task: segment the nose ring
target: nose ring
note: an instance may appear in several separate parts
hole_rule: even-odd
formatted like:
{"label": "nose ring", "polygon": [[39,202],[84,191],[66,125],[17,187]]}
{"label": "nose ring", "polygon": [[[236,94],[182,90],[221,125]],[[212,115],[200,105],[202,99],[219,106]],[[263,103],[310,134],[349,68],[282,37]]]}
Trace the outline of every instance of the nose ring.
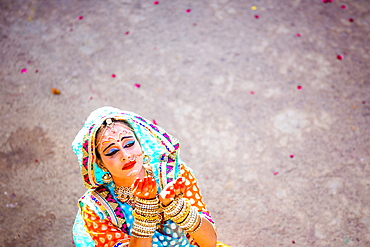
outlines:
{"label": "nose ring", "polygon": [[136,158],[134,154],[133,156],[129,156],[128,158],[130,162],[131,160],[131,162],[135,160]]}

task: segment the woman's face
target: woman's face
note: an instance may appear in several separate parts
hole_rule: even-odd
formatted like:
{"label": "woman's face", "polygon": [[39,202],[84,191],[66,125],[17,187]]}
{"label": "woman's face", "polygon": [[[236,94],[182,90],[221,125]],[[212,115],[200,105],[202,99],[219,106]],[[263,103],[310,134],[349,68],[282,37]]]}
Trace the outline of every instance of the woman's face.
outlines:
{"label": "woman's face", "polygon": [[134,134],[124,123],[115,122],[113,128],[107,127],[98,133],[97,138],[99,141],[97,148],[104,166],[108,169],[115,181],[137,176],[141,170],[143,165],[143,157],[141,147]]}

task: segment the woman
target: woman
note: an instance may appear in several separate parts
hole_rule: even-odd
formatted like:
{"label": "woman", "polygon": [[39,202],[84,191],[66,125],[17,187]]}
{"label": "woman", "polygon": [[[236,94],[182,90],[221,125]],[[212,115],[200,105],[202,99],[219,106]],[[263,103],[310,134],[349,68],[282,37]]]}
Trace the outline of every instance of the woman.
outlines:
{"label": "woman", "polygon": [[179,141],[168,134],[161,128],[136,114],[109,107],[103,107],[92,112],[73,142],[72,147],[78,158],[85,186],[88,190],[79,201],[79,209],[73,229],[74,243],[78,246],[173,246],[227,246],[217,241],[214,224],[203,200],[196,180],[192,171],[179,157],[180,145]]}

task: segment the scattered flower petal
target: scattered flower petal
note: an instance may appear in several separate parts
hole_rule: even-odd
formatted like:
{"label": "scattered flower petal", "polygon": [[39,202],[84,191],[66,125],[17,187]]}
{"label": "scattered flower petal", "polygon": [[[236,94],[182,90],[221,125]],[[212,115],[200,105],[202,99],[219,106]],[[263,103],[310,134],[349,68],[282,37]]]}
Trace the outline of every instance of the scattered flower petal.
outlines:
{"label": "scattered flower petal", "polygon": [[253,6],[252,5],[251,10],[257,10],[257,6]]}
{"label": "scattered flower petal", "polygon": [[129,33],[129,31],[128,31],[124,33],[126,34],[124,35],[128,35]]}
{"label": "scattered flower petal", "polygon": [[362,101],[362,104],[365,104],[366,102],[367,101]]}
{"label": "scattered flower petal", "polygon": [[333,2],[333,0],[322,0],[323,3],[329,3]]}
{"label": "scattered flower petal", "polygon": [[141,84],[137,84],[139,83],[135,84],[135,87],[140,88],[141,86]]}
{"label": "scattered flower petal", "polygon": [[35,158],[35,162],[38,162],[40,160],[36,159]]}
{"label": "scattered flower petal", "polygon": [[154,118],[152,122],[156,125],[158,125],[156,120]]}
{"label": "scattered flower petal", "polygon": [[346,9],[346,6],[345,5],[341,5],[342,10],[343,9]]}
{"label": "scattered flower petal", "polygon": [[296,33],[296,37],[301,37],[301,34],[300,33]]}
{"label": "scattered flower petal", "polygon": [[61,91],[55,88],[52,88],[52,92],[54,95],[58,95],[61,94]]}
{"label": "scattered flower petal", "polygon": [[294,158],[294,154],[292,154],[291,153],[290,158]]}
{"label": "scattered flower petal", "polygon": [[250,91],[250,94],[253,95],[256,93],[254,91]]}
{"label": "scattered flower petal", "polygon": [[193,23],[193,26],[197,26],[197,23]]}
{"label": "scattered flower petal", "polygon": [[191,9],[187,9],[186,12],[189,13],[191,12]]}
{"label": "scattered flower petal", "polygon": [[351,18],[350,17],[349,22],[354,22],[354,20],[355,19]]}
{"label": "scattered flower petal", "polygon": [[295,244],[295,241],[293,239],[292,243]]}
{"label": "scattered flower petal", "polygon": [[298,85],[297,88],[299,90],[303,89],[302,88],[302,86]]}
{"label": "scattered flower petal", "polygon": [[21,70],[21,74],[22,72],[23,74],[27,72],[27,70],[28,69],[24,68]]}
{"label": "scattered flower petal", "polygon": [[89,99],[90,100],[94,99],[93,98],[92,95]]}
{"label": "scattered flower petal", "polygon": [[37,69],[36,68],[35,73],[38,73],[40,71]]}
{"label": "scattered flower petal", "polygon": [[357,128],[353,126],[352,125],[351,129],[354,130]]}
{"label": "scattered flower petal", "polygon": [[256,18],[254,19],[259,19],[260,16],[258,15],[253,16]]}
{"label": "scattered flower petal", "polygon": [[83,19],[83,16],[79,16],[78,19],[81,20]]}
{"label": "scattered flower petal", "polygon": [[279,174],[279,172],[275,172],[273,173],[275,176]]}
{"label": "scattered flower petal", "polygon": [[114,74],[112,74],[111,77],[114,78],[117,76]]}
{"label": "scattered flower petal", "polygon": [[158,5],[159,3],[159,1],[154,1],[153,3],[154,5]]}
{"label": "scattered flower petal", "polygon": [[341,55],[337,55],[337,59],[339,60],[343,60],[343,56]]}

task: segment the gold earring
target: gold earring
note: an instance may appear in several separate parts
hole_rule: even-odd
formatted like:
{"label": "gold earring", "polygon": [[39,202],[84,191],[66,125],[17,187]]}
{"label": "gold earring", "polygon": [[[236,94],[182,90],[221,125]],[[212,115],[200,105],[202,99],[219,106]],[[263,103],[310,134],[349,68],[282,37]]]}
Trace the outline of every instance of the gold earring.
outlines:
{"label": "gold earring", "polygon": [[149,163],[151,159],[149,155],[144,155],[143,158],[143,163],[144,165]]}
{"label": "gold earring", "polygon": [[103,182],[109,184],[107,183],[111,183],[113,180],[113,179],[110,173],[105,173],[102,177]]}

